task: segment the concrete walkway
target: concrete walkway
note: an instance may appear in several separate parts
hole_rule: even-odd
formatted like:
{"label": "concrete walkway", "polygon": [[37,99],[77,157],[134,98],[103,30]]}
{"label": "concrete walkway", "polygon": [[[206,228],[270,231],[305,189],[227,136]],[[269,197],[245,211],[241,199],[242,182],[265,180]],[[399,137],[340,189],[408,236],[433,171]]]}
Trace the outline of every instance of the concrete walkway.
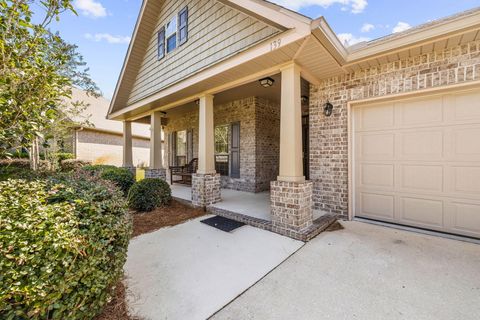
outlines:
{"label": "concrete walkway", "polygon": [[127,262],[125,266],[128,287],[127,300],[132,315],[151,320],[160,319],[206,319],[260,279],[302,246],[303,242],[296,241],[270,232],[247,226],[235,230],[230,234],[200,223],[203,217],[171,228],[166,228],[132,239],[129,248]]}
{"label": "concrete walkway", "polygon": [[371,320],[380,319],[451,320],[455,319],[476,320],[480,319],[480,245],[425,235],[357,222],[343,222],[344,230],[322,233],[246,292],[214,316],[214,320],[260,319],[264,320],[305,319],[360,319]]}

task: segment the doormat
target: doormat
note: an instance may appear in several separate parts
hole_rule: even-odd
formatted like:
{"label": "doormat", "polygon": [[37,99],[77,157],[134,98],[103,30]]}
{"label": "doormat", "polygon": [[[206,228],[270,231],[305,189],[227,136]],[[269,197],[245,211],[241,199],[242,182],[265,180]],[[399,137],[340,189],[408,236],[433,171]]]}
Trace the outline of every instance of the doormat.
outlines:
{"label": "doormat", "polygon": [[226,218],[220,216],[216,216],[214,217],[202,220],[200,221],[203,223],[216,228],[218,229],[226,232],[230,232],[236,229],[245,225],[246,224],[237,221]]}

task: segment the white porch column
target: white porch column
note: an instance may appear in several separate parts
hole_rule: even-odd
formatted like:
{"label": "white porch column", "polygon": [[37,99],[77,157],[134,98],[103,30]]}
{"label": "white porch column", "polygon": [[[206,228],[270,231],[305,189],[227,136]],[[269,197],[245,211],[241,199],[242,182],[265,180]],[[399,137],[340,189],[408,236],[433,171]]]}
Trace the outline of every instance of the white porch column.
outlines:
{"label": "white porch column", "polygon": [[197,173],[202,174],[215,174],[214,153],[214,126],[213,103],[213,95],[202,95],[199,100],[199,130],[198,169]]}
{"label": "white porch column", "polygon": [[162,116],[161,112],[157,111],[151,114],[151,126],[150,149],[150,169],[163,169],[163,165],[162,158],[163,160],[162,147],[162,122],[161,120]]}
{"label": "white porch column", "polygon": [[293,182],[302,182],[306,180],[303,173],[302,152],[302,127],[301,104],[301,88],[300,67],[293,63],[281,70],[281,110],[280,133],[280,152],[279,175],[277,179],[280,181]]}
{"label": "white porch column", "polygon": [[151,122],[150,151],[150,164],[149,168],[145,170],[145,178],[158,178],[166,181],[166,171],[163,166],[162,136],[162,113],[158,111],[151,113]]}
{"label": "white porch column", "polygon": [[123,121],[123,167],[127,167],[128,168],[133,167],[133,161],[132,142],[132,135],[131,122],[129,121]]}
{"label": "white porch column", "polygon": [[192,204],[197,207],[205,207],[211,204],[221,201],[220,178],[220,174],[216,174],[214,158],[214,132],[213,95],[202,95],[199,100],[199,130],[198,163],[197,173],[192,175],[192,187],[191,191],[192,199]]}
{"label": "white porch column", "polygon": [[313,183],[305,180],[303,173],[302,150],[302,128],[301,105],[301,80],[299,67],[293,63],[281,70],[282,81],[281,85],[280,158],[280,167],[277,181],[272,181],[270,190],[272,223],[275,231],[294,238],[302,239],[308,232],[308,228],[313,224],[313,205],[312,201]]}

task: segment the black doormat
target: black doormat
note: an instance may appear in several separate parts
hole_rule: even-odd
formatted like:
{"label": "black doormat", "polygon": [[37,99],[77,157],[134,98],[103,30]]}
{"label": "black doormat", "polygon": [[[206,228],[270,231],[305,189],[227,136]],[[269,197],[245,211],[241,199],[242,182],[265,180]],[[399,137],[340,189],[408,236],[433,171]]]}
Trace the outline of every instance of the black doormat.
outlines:
{"label": "black doormat", "polygon": [[216,216],[211,218],[210,218],[200,221],[203,223],[221,230],[226,232],[230,232],[236,229],[245,225],[246,224],[237,221],[226,218],[220,216]]}

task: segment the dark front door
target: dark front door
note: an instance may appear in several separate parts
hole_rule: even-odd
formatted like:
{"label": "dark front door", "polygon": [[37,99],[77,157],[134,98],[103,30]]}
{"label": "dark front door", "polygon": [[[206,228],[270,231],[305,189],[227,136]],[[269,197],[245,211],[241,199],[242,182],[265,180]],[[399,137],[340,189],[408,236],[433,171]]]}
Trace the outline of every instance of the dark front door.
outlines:
{"label": "dark front door", "polygon": [[310,116],[306,115],[302,117],[302,140],[303,162],[303,169],[304,175],[307,180],[309,180],[309,117]]}

